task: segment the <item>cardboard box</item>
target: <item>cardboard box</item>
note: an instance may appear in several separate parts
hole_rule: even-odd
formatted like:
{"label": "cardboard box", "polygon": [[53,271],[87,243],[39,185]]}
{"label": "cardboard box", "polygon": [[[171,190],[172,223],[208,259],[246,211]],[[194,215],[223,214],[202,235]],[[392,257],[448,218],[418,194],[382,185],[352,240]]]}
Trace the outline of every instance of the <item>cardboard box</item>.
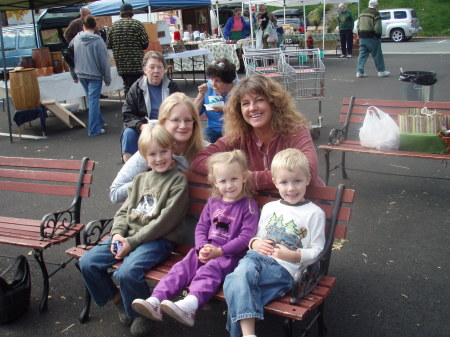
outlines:
{"label": "cardboard box", "polygon": [[149,39],[150,42],[155,42],[159,41],[158,38],[158,28],[157,24],[153,23],[144,23],[144,26],[147,32]]}
{"label": "cardboard box", "polygon": [[161,45],[159,41],[155,41],[157,42],[149,42],[149,44],[145,52],[146,54],[149,51],[157,51],[162,53],[162,49]]}

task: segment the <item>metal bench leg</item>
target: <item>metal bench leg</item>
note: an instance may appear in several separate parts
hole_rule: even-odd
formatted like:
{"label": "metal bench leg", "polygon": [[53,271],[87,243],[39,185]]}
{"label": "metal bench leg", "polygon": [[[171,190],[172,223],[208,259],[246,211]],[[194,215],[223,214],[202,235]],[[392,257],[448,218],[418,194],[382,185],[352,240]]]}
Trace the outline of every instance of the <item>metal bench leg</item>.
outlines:
{"label": "metal bench leg", "polygon": [[287,317],[284,321],[283,326],[284,333],[286,337],[293,337],[293,320],[288,318]]}
{"label": "metal bench leg", "polygon": [[327,331],[326,327],[324,323],[324,303],[322,303],[318,308],[319,315],[318,318],[318,333],[319,337],[324,337],[327,335]]}
{"label": "metal bench leg", "polygon": [[329,178],[330,172],[330,151],[325,151],[326,169],[326,174],[325,183],[327,187],[328,185]]}
{"label": "metal bench leg", "polygon": [[341,164],[342,174],[343,179],[347,179],[348,177],[347,172],[346,174],[345,163],[345,154],[347,153],[343,152],[342,155],[342,160]]}
{"label": "metal bench leg", "polygon": [[[91,303],[91,295],[86,286],[85,288],[84,305],[79,317],[80,324],[81,323],[85,323],[89,318],[90,309]],[[75,264],[77,268],[80,272],[81,274],[80,266],[79,268],[79,264],[78,260]]]}
{"label": "metal bench leg", "polygon": [[47,306],[49,290],[49,278],[47,269],[44,261],[43,252],[42,250],[34,249],[34,257],[35,259],[38,263],[41,269],[43,280],[43,291],[39,307],[39,312],[43,312],[47,310]]}

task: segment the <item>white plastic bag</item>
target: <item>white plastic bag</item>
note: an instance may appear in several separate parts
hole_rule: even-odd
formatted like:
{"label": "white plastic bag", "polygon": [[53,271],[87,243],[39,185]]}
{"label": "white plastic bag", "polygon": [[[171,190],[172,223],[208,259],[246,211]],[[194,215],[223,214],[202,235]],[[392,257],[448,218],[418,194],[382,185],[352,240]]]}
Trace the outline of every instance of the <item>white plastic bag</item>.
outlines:
{"label": "white plastic bag", "polygon": [[261,29],[257,29],[255,38],[256,42],[256,46],[255,44],[256,49],[263,49],[263,44],[262,40],[263,36],[263,31]]}
{"label": "white plastic bag", "polygon": [[399,127],[391,117],[386,113],[374,106],[370,106],[367,110],[365,118],[359,134],[361,145],[365,147],[374,148],[381,150],[398,150],[400,143],[400,134]]}

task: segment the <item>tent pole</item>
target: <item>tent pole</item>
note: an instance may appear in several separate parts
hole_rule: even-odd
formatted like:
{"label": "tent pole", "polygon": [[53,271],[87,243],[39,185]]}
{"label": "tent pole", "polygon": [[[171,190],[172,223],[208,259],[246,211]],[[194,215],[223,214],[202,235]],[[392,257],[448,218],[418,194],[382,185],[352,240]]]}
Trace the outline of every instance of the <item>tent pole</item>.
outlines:
{"label": "tent pole", "polygon": [[323,22],[322,39],[322,48],[324,55],[325,53],[325,46],[324,48],[325,42],[325,33],[326,17],[325,12],[326,4],[326,0],[324,0],[323,13]]}
{"label": "tent pole", "polygon": [[13,143],[12,132],[11,120],[11,116],[9,100],[8,84],[8,80],[7,76],[8,76],[6,65],[6,59],[4,47],[3,32],[3,23],[1,19],[0,20],[0,33],[1,31],[0,39],[0,43],[2,52],[3,62],[3,73],[5,85],[5,97],[7,110],[8,122],[10,141],[10,143]]}

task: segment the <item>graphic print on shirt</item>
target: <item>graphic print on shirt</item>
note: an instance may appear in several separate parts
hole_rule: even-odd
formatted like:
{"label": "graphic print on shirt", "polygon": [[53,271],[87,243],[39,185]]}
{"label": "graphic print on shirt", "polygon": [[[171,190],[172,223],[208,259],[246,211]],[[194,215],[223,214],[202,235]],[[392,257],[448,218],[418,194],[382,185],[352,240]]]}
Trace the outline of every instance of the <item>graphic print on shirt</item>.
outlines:
{"label": "graphic print on shirt", "polygon": [[279,216],[274,212],[266,225],[266,234],[264,238],[270,240],[274,241],[274,243],[283,245],[291,250],[295,250],[299,248],[303,248],[303,245],[301,239],[307,237],[307,228],[299,226],[295,224],[294,220],[291,219],[285,222],[282,215]]}
{"label": "graphic print on shirt", "polygon": [[224,209],[216,209],[212,215],[213,221],[212,219],[212,224],[210,228],[210,235],[222,240],[228,241],[230,237],[229,232],[228,234],[230,225],[235,219],[235,217],[230,215],[226,214]]}
{"label": "graphic print on shirt", "polygon": [[139,218],[144,221],[147,219],[152,217],[156,208],[157,202],[158,202],[157,197],[157,193],[154,192],[156,191],[145,191],[142,196],[138,204],[134,210],[133,208],[132,214],[134,218]]}

